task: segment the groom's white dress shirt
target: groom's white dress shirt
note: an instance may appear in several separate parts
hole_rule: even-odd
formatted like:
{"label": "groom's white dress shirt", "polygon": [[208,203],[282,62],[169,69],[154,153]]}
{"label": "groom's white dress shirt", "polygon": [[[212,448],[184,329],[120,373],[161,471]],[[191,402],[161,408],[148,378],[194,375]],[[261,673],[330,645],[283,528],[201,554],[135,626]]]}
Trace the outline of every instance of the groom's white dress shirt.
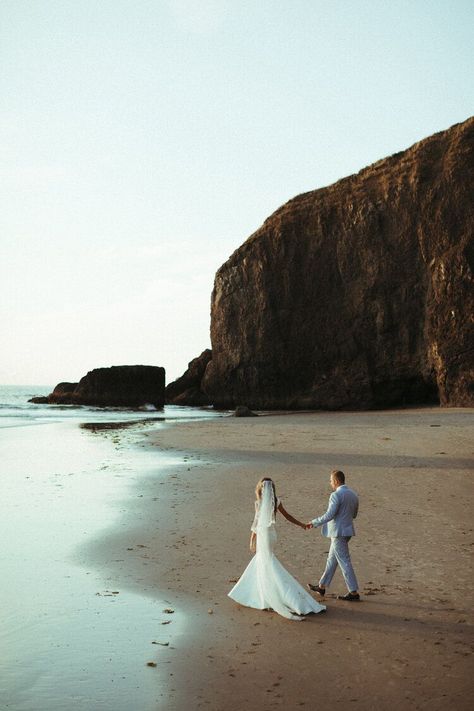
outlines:
{"label": "groom's white dress shirt", "polygon": [[344,484],[339,486],[336,490],[331,493],[329,500],[328,508],[325,514],[312,520],[313,527],[322,526],[322,534],[327,537],[333,538],[346,536],[350,537],[355,535],[355,531],[353,521],[357,516],[359,503],[357,493]]}

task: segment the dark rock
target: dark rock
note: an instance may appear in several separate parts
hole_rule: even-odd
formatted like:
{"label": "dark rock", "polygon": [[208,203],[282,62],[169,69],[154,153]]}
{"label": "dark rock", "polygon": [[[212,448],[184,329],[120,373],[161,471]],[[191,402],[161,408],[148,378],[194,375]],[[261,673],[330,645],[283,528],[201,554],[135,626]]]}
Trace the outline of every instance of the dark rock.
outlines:
{"label": "dark rock", "polygon": [[78,384],[77,382],[73,383],[69,382],[62,382],[57,384],[54,389],[52,395],[58,396],[61,395],[74,392]]}
{"label": "dark rock", "polygon": [[56,385],[52,393],[44,397],[37,397],[33,398],[28,402],[33,402],[37,404],[68,404],[71,399],[74,391],[78,384],[78,383],[62,382]]}
{"label": "dark rock", "polygon": [[246,406],[237,406],[234,413],[233,414],[234,417],[257,417],[258,415],[251,410]]}
{"label": "dark rock", "polygon": [[48,396],[35,396],[28,400],[28,402],[36,404],[48,404],[49,401]]}
{"label": "dark rock", "polygon": [[167,386],[165,390],[165,397],[168,404],[196,406],[203,406],[211,404],[210,399],[201,388],[201,383],[207,367],[212,358],[212,351],[207,349],[202,352],[200,356],[194,359],[188,364],[188,368],[182,376]]}
{"label": "dark rock", "polygon": [[79,383],[62,382],[55,386],[53,391],[48,397],[48,402],[51,404],[69,404],[73,399],[73,394]]}
{"label": "dark rock", "polygon": [[233,407],[241,401],[255,408],[362,409],[438,402],[446,406],[474,406],[474,339],[472,321],[474,310],[474,207],[474,118],[443,131],[328,187],[300,195],[281,207],[243,244],[217,272],[212,296],[211,317],[212,360],[206,370],[201,387],[218,407]]}
{"label": "dark rock", "polygon": [[[48,402],[52,404],[59,403],[64,404],[87,405],[102,407],[110,406],[117,407],[138,407],[149,404],[159,407],[164,406],[165,369],[160,367],[136,365],[134,366],[114,366],[107,368],[100,368],[92,370],[76,384],[66,383],[60,383],[48,397]],[[68,388],[74,386],[72,390]]]}
{"label": "dark rock", "polygon": [[170,404],[186,406],[206,406],[211,404],[208,396],[203,393],[197,386],[193,388],[190,388],[177,395],[171,400],[166,402]]}

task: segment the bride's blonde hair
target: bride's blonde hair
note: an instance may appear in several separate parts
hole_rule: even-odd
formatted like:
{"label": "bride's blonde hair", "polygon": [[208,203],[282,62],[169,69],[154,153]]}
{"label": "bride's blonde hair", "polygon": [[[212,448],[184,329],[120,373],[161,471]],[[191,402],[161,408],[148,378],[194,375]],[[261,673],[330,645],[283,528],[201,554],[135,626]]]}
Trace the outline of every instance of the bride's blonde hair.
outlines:
{"label": "bride's blonde hair", "polygon": [[268,477],[264,477],[258,482],[256,486],[255,493],[257,500],[261,501],[263,487],[265,481],[271,482],[274,497],[275,505],[275,513],[277,509],[277,501],[276,490],[275,485],[272,479]]}

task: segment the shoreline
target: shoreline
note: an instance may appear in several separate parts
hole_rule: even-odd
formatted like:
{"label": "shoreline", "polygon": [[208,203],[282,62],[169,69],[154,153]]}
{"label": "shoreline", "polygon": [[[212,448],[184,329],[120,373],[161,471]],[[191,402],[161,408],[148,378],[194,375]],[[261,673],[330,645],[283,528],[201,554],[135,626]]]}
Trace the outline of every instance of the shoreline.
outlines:
{"label": "shoreline", "polygon": [[[248,419],[232,418],[168,423],[145,435],[144,448],[172,457],[167,464],[156,461],[162,475],[139,480],[135,509],[121,523],[130,540],[140,540],[142,548],[130,551],[124,566],[111,563],[116,551],[123,550],[125,539],[115,529],[94,545],[95,564],[105,564],[117,580],[126,575],[131,586],[148,595],[164,597],[176,611],[176,623],[168,625],[170,644],[157,649],[157,665],[168,682],[167,708],[176,709],[311,708],[324,698],[324,705],[350,703],[352,709],[401,708],[468,709],[473,688],[469,670],[473,649],[473,615],[467,603],[472,583],[469,556],[472,550],[472,487],[466,486],[473,469],[474,409],[411,408],[406,410],[339,413],[277,413]],[[253,514],[253,492],[256,481],[265,473],[273,477],[286,508],[302,521],[325,511],[329,492],[327,482],[329,471],[336,466],[346,472],[348,483],[360,493],[361,507],[351,551],[364,602],[349,606],[334,599],[344,588],[339,572],[326,597],[328,614],[309,617],[301,627],[274,614],[238,607],[226,595],[249,561],[248,532]],[[279,518],[276,555],[301,584],[319,579],[328,545],[319,532],[304,532]]]}
{"label": "shoreline", "polygon": [[161,689],[145,665],[153,656],[152,635],[156,634],[163,606],[159,600],[147,598],[135,590],[119,587],[106,569],[93,567],[83,552],[91,543],[121,525],[121,503],[129,498],[134,477],[144,469],[148,458],[129,449],[132,441],[143,433],[123,430],[119,438],[114,430],[99,435],[81,427],[78,421],[64,420],[59,422],[49,421],[39,434],[36,425],[0,429],[2,449],[2,493],[0,527],[3,542],[1,558],[3,576],[0,597],[3,611],[2,638],[5,652],[0,660],[0,696],[4,707],[22,711],[62,711],[66,708],[85,710],[97,707],[129,711],[131,697],[143,711],[157,711]]}

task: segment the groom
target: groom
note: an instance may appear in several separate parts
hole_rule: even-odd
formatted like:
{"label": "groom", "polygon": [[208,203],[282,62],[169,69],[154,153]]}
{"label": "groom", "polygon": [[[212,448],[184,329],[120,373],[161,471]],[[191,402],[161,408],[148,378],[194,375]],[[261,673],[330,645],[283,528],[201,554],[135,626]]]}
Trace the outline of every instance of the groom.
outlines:
{"label": "groom", "polygon": [[330,477],[330,484],[333,491],[330,496],[328,508],[325,514],[306,524],[306,529],[315,528],[322,525],[322,534],[332,539],[325,570],[317,586],[308,583],[309,589],[316,592],[324,598],[326,588],[331,582],[338,564],[339,565],[349,592],[343,596],[338,596],[338,599],[349,601],[356,601],[360,600],[357,580],[352,566],[348,544],[351,537],[355,534],[353,522],[358,512],[358,497],[355,491],[345,485],[345,476],[343,472],[338,470],[332,470]]}

